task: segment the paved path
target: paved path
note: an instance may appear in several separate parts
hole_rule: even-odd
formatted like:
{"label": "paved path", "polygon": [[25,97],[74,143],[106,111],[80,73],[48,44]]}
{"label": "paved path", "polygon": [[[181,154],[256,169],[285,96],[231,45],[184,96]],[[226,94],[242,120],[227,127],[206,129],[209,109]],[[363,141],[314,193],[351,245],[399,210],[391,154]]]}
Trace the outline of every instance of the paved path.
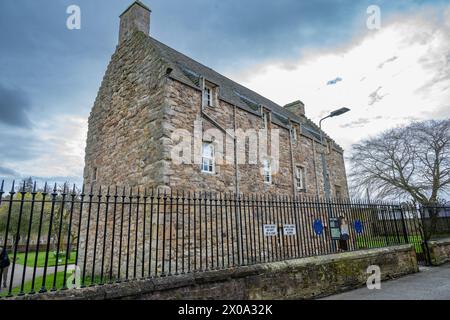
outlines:
{"label": "paved path", "polygon": [[419,273],[410,275],[394,280],[382,282],[380,290],[370,290],[365,287],[344,293],[325,298],[324,300],[450,300],[450,263],[439,267],[421,267]]}
{"label": "paved path", "polygon": [[[16,264],[14,272],[13,284],[13,288],[21,285],[23,275],[23,271],[24,265]],[[25,282],[32,280],[33,272],[33,268],[29,267],[26,267],[25,274]],[[3,288],[3,279],[2,281],[0,291],[8,290],[10,283],[11,276],[12,270],[12,265],[10,265],[8,272],[8,277],[7,284],[8,288]],[[36,268],[36,278],[42,276],[44,272],[44,268]],[[54,273],[55,268],[56,267],[52,266],[47,268],[47,275],[50,275]],[[64,270],[64,266],[58,266],[58,272],[62,271]],[[68,271],[74,269],[74,265],[68,265]],[[36,287],[38,288],[40,287],[40,283],[36,283]]]}

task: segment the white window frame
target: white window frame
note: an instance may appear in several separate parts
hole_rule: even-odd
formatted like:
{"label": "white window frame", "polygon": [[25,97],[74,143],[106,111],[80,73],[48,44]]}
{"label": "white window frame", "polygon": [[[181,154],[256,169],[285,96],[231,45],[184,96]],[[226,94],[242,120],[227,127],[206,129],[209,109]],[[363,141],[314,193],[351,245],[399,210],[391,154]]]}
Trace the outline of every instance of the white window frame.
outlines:
{"label": "white window frame", "polygon": [[296,186],[297,190],[306,190],[306,185],[305,187],[306,181],[306,172],[304,167],[300,166],[296,166],[295,171]]}
{"label": "white window frame", "polygon": [[272,171],[271,162],[269,159],[265,159],[264,161],[263,159],[263,173],[264,183],[267,184],[272,184]]}
{"label": "white window frame", "polygon": [[214,99],[215,101],[215,97],[214,95],[215,89],[209,85],[207,85],[205,84],[203,91],[203,95],[204,105],[209,107],[213,107],[215,106]]}
{"label": "white window frame", "polygon": [[[202,147],[202,159],[201,170],[203,173],[214,174],[215,172],[215,148],[213,143],[211,142],[203,142]],[[205,154],[205,146],[209,146],[211,149],[211,153],[209,154]],[[205,170],[205,166],[209,167],[207,168],[209,169]]]}

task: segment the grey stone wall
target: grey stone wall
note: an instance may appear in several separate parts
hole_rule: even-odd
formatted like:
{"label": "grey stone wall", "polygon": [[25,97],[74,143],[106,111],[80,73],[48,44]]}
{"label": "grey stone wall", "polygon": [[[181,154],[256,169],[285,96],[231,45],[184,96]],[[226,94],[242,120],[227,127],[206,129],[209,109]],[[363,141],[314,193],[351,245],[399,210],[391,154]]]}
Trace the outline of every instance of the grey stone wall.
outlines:
{"label": "grey stone wall", "polygon": [[241,300],[266,299],[308,299],[326,296],[365,285],[368,277],[367,268],[372,265],[380,266],[382,280],[386,280],[396,278],[419,271],[414,249],[412,244],[394,247],[299,259],[281,262],[263,264],[218,271],[214,271],[138,281],[87,288],[55,292],[15,298],[20,300],[96,299],[139,299],[143,300],[172,299],[186,299],[190,300],[207,299]]}
{"label": "grey stone wall", "polygon": [[431,264],[435,266],[441,265],[445,263],[450,262],[450,238],[446,238],[446,239],[437,240],[428,242],[428,247],[430,252]]}

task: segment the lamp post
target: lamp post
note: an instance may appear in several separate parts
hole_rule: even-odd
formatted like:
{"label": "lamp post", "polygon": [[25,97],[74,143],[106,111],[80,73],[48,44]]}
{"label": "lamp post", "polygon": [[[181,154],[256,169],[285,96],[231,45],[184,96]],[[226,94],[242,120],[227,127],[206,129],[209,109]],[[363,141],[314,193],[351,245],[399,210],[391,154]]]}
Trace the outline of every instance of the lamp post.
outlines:
{"label": "lamp post", "polygon": [[[331,112],[329,115],[321,119],[319,122],[320,140],[322,146],[323,144],[323,137],[322,126],[322,122],[326,119],[334,117],[339,116],[350,111],[350,109],[344,107]],[[328,183],[327,187],[324,187],[325,191],[325,196],[328,200],[330,197],[330,189],[329,182],[326,176],[325,176],[327,171],[325,159],[323,153],[322,154],[322,161],[324,173],[324,185],[325,183],[325,179],[326,179]]]}
{"label": "lamp post", "polygon": [[[322,152],[321,155],[322,165],[323,169],[324,187],[325,197],[327,201],[331,198],[330,191],[330,184],[329,180],[324,152]],[[323,118],[319,121],[320,139],[321,145],[323,145],[323,141],[322,122],[326,119],[334,117],[339,116],[351,110],[347,108],[341,108],[331,112],[328,116]],[[331,226],[332,212],[331,206],[329,203],[328,208],[328,225]],[[336,245],[335,241],[331,240],[331,245],[334,252],[336,252]],[[330,231],[331,233],[331,228]]]}

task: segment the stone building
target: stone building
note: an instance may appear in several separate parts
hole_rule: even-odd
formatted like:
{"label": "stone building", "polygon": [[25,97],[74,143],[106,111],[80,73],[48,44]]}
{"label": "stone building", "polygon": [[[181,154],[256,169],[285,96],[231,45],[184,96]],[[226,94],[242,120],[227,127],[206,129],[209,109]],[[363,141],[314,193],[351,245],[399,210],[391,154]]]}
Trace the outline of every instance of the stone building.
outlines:
{"label": "stone building", "polygon": [[[90,116],[86,152],[84,179],[90,190],[116,186],[127,187],[127,194],[102,197],[89,191],[89,199],[99,199],[82,213],[79,265],[87,272],[103,274],[103,270],[110,270],[114,277],[128,277],[129,270],[154,275],[171,273],[170,262],[181,261],[201,270],[215,257],[218,264],[251,263],[265,261],[275,253],[295,249],[301,255],[319,254],[329,250],[329,234],[317,235],[311,226],[320,218],[326,228],[328,211],[318,204],[302,204],[301,208],[289,201],[274,205],[270,200],[249,204],[254,194],[275,196],[313,196],[348,197],[347,183],[342,149],[305,116],[305,105],[299,100],[282,107],[150,37],[150,9],[137,0],[120,17],[119,43],[108,67]],[[295,237],[281,236],[265,238],[263,225],[271,225],[281,231],[286,224],[297,225]],[[220,204],[221,215],[217,211],[215,192],[222,192],[226,200]],[[186,198],[173,192],[173,197],[168,191],[190,191]],[[299,244],[302,237],[311,243],[300,249]],[[142,195],[145,188],[152,195],[151,200]],[[257,256],[259,260],[248,260],[248,254]],[[245,194],[244,201],[233,193]],[[221,246],[221,253],[210,250]],[[136,197],[138,188],[142,194]]]}
{"label": "stone building", "polygon": [[[107,186],[114,185],[147,188],[169,188],[173,190],[203,190],[217,192],[262,193],[338,197],[348,197],[348,190],[342,149],[305,115],[305,105],[299,100],[283,107],[154,39],[149,35],[151,10],[137,0],[120,17],[119,43],[108,67],[90,116],[85,159],[84,183]],[[184,160],[175,162],[174,155]],[[258,152],[265,148],[266,152]]]}

